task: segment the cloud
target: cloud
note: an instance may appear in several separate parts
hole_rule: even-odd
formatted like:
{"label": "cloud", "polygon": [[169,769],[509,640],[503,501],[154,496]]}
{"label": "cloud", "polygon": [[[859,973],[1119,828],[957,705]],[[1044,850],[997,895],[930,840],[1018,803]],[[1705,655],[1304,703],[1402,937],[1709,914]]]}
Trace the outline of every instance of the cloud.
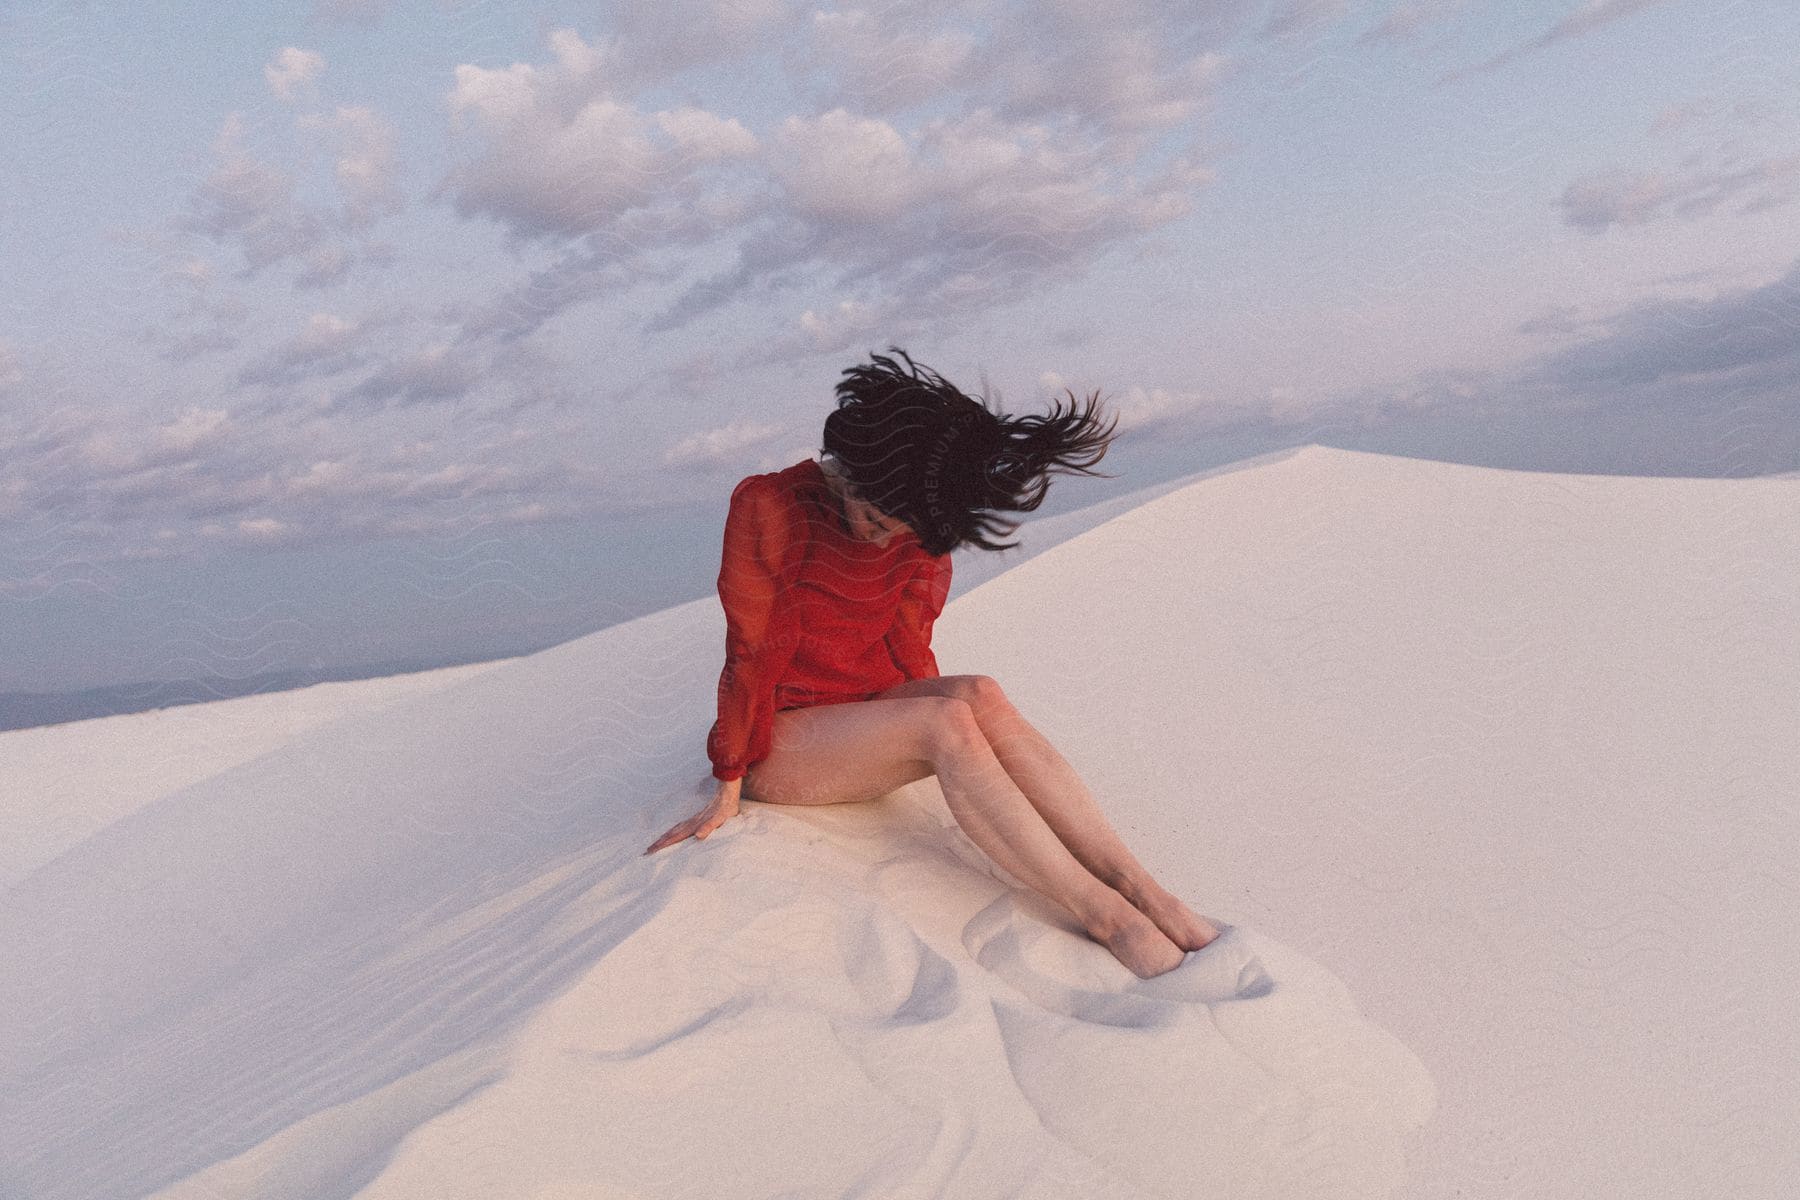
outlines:
{"label": "cloud", "polygon": [[[1330,391],[1285,385],[1236,395],[1139,384],[1107,397],[1122,430],[1138,437],[1151,430],[1165,440],[1191,436],[1248,435],[1271,446],[1316,439],[1381,451],[1536,470],[1738,475],[1790,470],[1800,452],[1800,260],[1793,261],[1781,278],[1759,287],[1735,289],[1704,300],[1645,299],[1603,316],[1582,318],[1566,309],[1529,324],[1573,340],[1506,369],[1434,368],[1393,384]],[[1052,392],[1070,386],[1063,376],[1047,372],[1039,384]]]}
{"label": "cloud", "polygon": [[[662,260],[652,249],[602,242],[599,248],[570,251],[549,266],[532,271],[524,280],[485,302],[470,306],[451,306],[441,315],[459,324],[454,340],[461,345],[492,338],[508,344],[523,339],[560,314],[588,300],[615,294],[644,281],[676,282],[682,267]],[[685,231],[696,241],[712,236],[718,227],[701,209],[693,212]],[[662,228],[660,234],[669,241],[682,240],[675,229]]]}
{"label": "cloud", "polygon": [[724,59],[747,58],[771,46],[801,22],[813,5],[803,0],[661,0],[657,3],[635,3],[610,6],[618,47],[614,71],[621,88],[636,88],[661,83],[674,74]]}
{"label": "cloud", "polygon": [[[1227,410],[1225,405],[1196,392],[1179,392],[1160,387],[1147,388],[1134,384],[1121,395],[1111,399],[1110,407],[1117,415],[1116,429],[1122,437],[1140,437],[1152,430],[1179,426],[1191,432],[1223,432],[1244,422],[1244,413]],[[1048,373],[1040,382],[1045,389],[1052,392],[1075,391],[1070,384],[1054,373]]]}
{"label": "cloud", "polygon": [[273,166],[259,161],[244,148],[245,130],[241,115],[234,112],[227,117],[214,143],[215,167],[189,199],[188,211],[176,219],[176,227],[241,249],[246,265],[244,274],[249,277],[288,257],[303,255],[321,242],[326,234],[326,223],[318,213],[304,210],[294,201],[294,178]]}
{"label": "cloud", "polygon": [[469,393],[484,374],[484,363],[476,356],[449,343],[439,342],[390,360],[343,396],[336,407],[346,407],[353,403],[386,406],[391,400],[403,405],[457,399]]}
{"label": "cloud", "polygon": [[912,133],[838,108],[816,117],[788,117],[774,134],[763,158],[780,194],[774,218],[743,241],[733,267],[696,284],[648,326],[652,331],[676,328],[732,300],[768,294],[816,270],[834,278],[837,289],[855,286],[872,297],[838,297],[885,304],[891,318],[908,319],[929,311],[939,316],[1012,302],[1043,277],[1071,278],[1105,248],[1186,216],[1196,191],[1212,174],[1180,154],[1144,177],[1110,161],[1115,146],[1077,131],[1005,120],[987,109],[934,120]]}
{"label": "cloud", "polygon": [[[275,420],[247,421],[243,411],[196,403],[169,419],[89,406],[68,406],[34,415],[12,408],[0,409],[0,444],[9,467],[0,487],[0,509],[12,519],[53,523],[62,538],[83,538],[83,559],[91,563],[172,558],[222,545],[288,545],[412,534],[459,535],[489,522],[526,523],[567,518],[596,509],[632,507],[612,494],[615,482],[598,469],[565,461],[533,444],[534,431],[521,428],[455,448],[437,441],[401,441],[385,454],[371,451],[369,432],[324,419],[294,423],[286,411]],[[25,591],[43,591],[48,580]]]}
{"label": "cloud", "polygon": [[[1011,302],[1045,279],[1070,280],[1109,247],[1180,219],[1212,175],[1180,146],[1155,141],[1204,107],[1222,69],[1215,19],[1174,3],[1127,1],[1103,13],[1053,0],[1037,0],[989,13],[931,3],[812,14],[781,54],[824,75],[797,88],[800,111],[762,131],[698,101],[656,108],[636,101],[633,91],[697,61],[756,55],[793,5],[696,2],[679,6],[687,18],[734,32],[732,39],[669,39],[679,14],[641,5],[619,15],[609,40],[560,29],[548,35],[546,59],[495,68],[461,64],[446,100],[453,134],[469,151],[433,191],[463,217],[495,221],[511,241],[549,244],[561,253],[494,297],[439,312],[455,326],[448,344],[467,351],[493,339],[510,348],[580,304],[650,282],[678,287],[674,300],[645,317],[645,333],[670,332],[735,302],[775,303],[782,292],[800,292],[787,331],[733,354],[738,364],[769,364],[837,351],[879,329],[909,333],[958,313]],[[658,374],[672,386],[697,386],[704,357]],[[416,393],[374,378],[347,399]],[[884,119],[917,104],[930,104],[927,120]],[[694,276],[723,252],[729,265]],[[808,112],[821,95],[837,103]]]}
{"label": "cloud", "polygon": [[229,414],[223,409],[213,409],[190,405],[181,416],[154,429],[153,434],[156,453],[175,457],[164,461],[175,461],[193,457],[222,443],[229,434],[231,423]]}
{"label": "cloud", "polygon": [[1280,434],[1327,413],[1348,414],[1368,411],[1372,402],[1368,396],[1314,392],[1287,385],[1246,393],[1150,386],[1135,383],[1120,390],[1096,387],[1048,370],[1037,379],[1039,390],[1066,405],[1070,400],[1081,401],[1098,389],[1104,411],[1116,418],[1115,428],[1121,438],[1132,442],[1162,437],[1220,436],[1248,432]]}
{"label": "cloud", "polygon": [[272,93],[283,102],[292,103],[300,91],[307,88],[325,68],[325,59],[319,53],[290,46],[280,50],[264,68],[264,77]]}
{"label": "cloud", "polygon": [[293,282],[296,290],[316,290],[330,287],[348,279],[355,257],[343,242],[320,242],[312,247],[301,259],[301,269],[296,275]]}
{"label": "cloud", "polygon": [[1587,176],[1568,184],[1559,200],[1565,224],[1596,235],[1614,225],[1631,226],[1662,218],[1696,219],[1708,215],[1733,197],[1750,192],[1739,210],[1740,215],[1786,205],[1800,195],[1800,155],[1790,155],[1732,168],[1691,169],[1682,175],[1656,170],[1641,172],[1613,170]]}
{"label": "cloud", "polygon": [[245,364],[236,374],[239,385],[287,386],[308,379],[329,376],[359,365],[368,359],[364,344],[379,323],[348,319],[329,312],[315,312],[309,316],[298,334],[266,353]]}
{"label": "cloud", "polygon": [[1426,26],[1442,22],[1462,10],[1467,5],[1467,0],[1400,0],[1378,23],[1359,36],[1358,41],[1364,44],[1386,41],[1391,42],[1410,39]]}
{"label": "cloud", "polygon": [[689,106],[674,110],[659,112],[653,117],[656,123],[692,161],[703,162],[748,156],[757,150],[757,140],[734,119],[724,119],[704,110]]}
{"label": "cloud", "polygon": [[[459,313],[458,345],[489,337],[518,340],[579,303],[648,281],[687,283],[644,327],[650,334],[674,330],[726,305],[804,289],[793,333],[774,342],[776,353],[803,355],[843,344],[845,313],[873,312],[900,323],[1009,301],[1046,274],[1078,272],[1106,247],[1182,218],[1211,176],[1181,145],[1159,140],[1206,105],[1223,67],[1216,19],[1179,4],[1128,0],[1103,12],[1054,0],[978,12],[931,3],[812,13],[784,54],[823,78],[788,98],[802,108],[762,130],[695,102],[651,111],[631,91],[684,58],[674,51],[653,70],[640,61],[672,17],[633,7],[608,41],[561,28],[548,37],[548,59],[492,68],[461,64],[446,100],[454,135],[472,151],[436,188],[462,217],[494,220],[514,240],[563,246],[562,256],[494,299]],[[752,55],[787,5],[689,3],[688,15],[741,32],[740,46],[708,46],[704,56]],[[692,277],[723,241],[729,266]],[[909,122],[896,114],[923,104],[926,114]]]}
{"label": "cloud", "polygon": [[1526,381],[1588,392],[1629,389],[1662,384],[1689,385],[1730,376],[1740,384],[1785,389],[1791,397],[1800,383],[1800,262],[1794,263],[1782,278],[1761,287],[1735,290],[1708,300],[1651,300],[1632,305],[1604,321],[1605,333],[1547,355],[1524,375]]}
{"label": "cloud", "polygon": [[819,353],[835,353],[861,341],[874,339],[880,331],[885,330],[897,335],[903,335],[905,331],[894,329],[896,323],[887,308],[852,300],[844,300],[820,314],[810,308],[804,311],[798,321],[799,331],[811,341],[813,349]]}
{"label": "cloud", "polygon": [[1349,13],[1348,0],[1287,0],[1269,18],[1262,31],[1264,37],[1286,37],[1298,34],[1317,34],[1326,26],[1334,24]]}
{"label": "cloud", "polygon": [[[1217,49],[1227,39],[1234,16],[1222,6],[1207,8],[1185,3],[1126,0],[1104,5],[1052,0],[1034,0],[994,14],[963,100],[967,109],[988,108],[1009,121],[1068,124],[1114,139],[1119,156],[1135,156],[1146,148],[1145,136],[1198,116],[1208,103],[1227,61]],[[1324,7],[1336,7],[1341,0],[1324,0]],[[949,28],[957,28],[954,12]]]}
{"label": "cloud", "polygon": [[220,328],[214,327],[168,338],[167,342],[158,355],[164,361],[174,363],[189,363],[210,354],[219,353],[237,348],[241,341],[239,337]]}
{"label": "cloud", "polygon": [[[839,107],[816,118],[789,117],[782,123],[771,152],[774,175],[800,214],[822,220],[867,224],[892,222],[916,204],[933,184],[916,161],[913,149],[903,135],[883,119],[858,117]],[[994,147],[1001,156],[1009,156],[1014,147]]]}
{"label": "cloud", "polygon": [[[333,171],[343,203],[338,211],[299,202],[296,176],[256,157],[246,146],[247,130],[241,113],[229,113],[213,145],[214,165],[170,224],[178,231],[196,234],[241,252],[244,266],[237,277],[250,280],[269,267],[291,260],[299,266],[292,283],[297,290],[319,289],[345,282],[358,262],[381,262],[385,253],[360,238],[347,239],[341,235],[365,231],[383,216],[400,210],[405,202],[398,189],[393,129],[385,119],[369,108],[339,106],[329,115],[305,114],[295,120],[298,130],[329,134],[334,140]],[[175,282],[198,293],[210,282],[210,267],[202,261],[204,274]]]}
{"label": "cloud", "polygon": [[1666,0],[1584,0],[1579,6],[1545,32],[1526,43],[1507,49],[1479,65],[1448,73],[1439,79],[1440,84],[1475,74],[1493,71],[1531,53],[1548,48],[1559,43],[1581,37],[1625,17],[1670,1]]}
{"label": "cloud", "polygon": [[689,105],[650,115],[607,91],[616,52],[606,45],[591,45],[566,28],[550,34],[553,62],[543,67],[519,62],[499,70],[459,64],[448,100],[455,134],[474,146],[473,158],[453,169],[439,189],[450,193],[458,215],[490,217],[520,239],[575,237],[598,232],[629,239],[656,239],[660,226],[682,227],[677,209],[703,192],[707,167],[755,152],[757,140],[737,122]]}
{"label": "cloud", "polygon": [[190,405],[180,415],[125,436],[119,429],[92,423],[73,446],[72,464],[90,474],[90,478],[125,477],[192,462],[224,445],[235,432],[233,417],[226,410]]}
{"label": "cloud", "polygon": [[978,40],[966,29],[919,30],[911,25],[913,12],[884,5],[873,10],[857,8],[812,13],[811,64],[835,77],[836,90],[830,99],[876,115],[892,114],[971,81],[976,68],[988,66],[977,56]]}
{"label": "cloud", "polygon": [[1579,7],[1528,45],[1532,49],[1543,48],[1560,41],[1582,36],[1602,26],[1669,0],[1583,0]]}
{"label": "cloud", "polygon": [[300,129],[328,132],[336,136],[337,151],[334,163],[334,177],[344,199],[343,224],[354,229],[371,225],[382,215],[399,211],[404,203],[398,188],[394,128],[372,108],[360,106],[338,106],[330,116],[310,115],[298,119]]}
{"label": "cloud", "polygon": [[[271,517],[241,519],[234,524],[241,542],[259,544],[275,544],[298,540],[299,531],[295,526]],[[205,528],[210,532],[221,527],[210,525]]]}
{"label": "cloud", "polygon": [[[1395,385],[1325,393],[1274,396],[1267,412],[1248,404],[1249,419],[1241,428],[1271,441],[1326,440],[1377,450],[1534,470],[1740,476],[1792,469],[1800,450],[1800,260],[1780,278],[1764,286],[1735,289],[1704,300],[1645,299],[1602,317],[1573,321],[1558,313],[1547,324],[1581,340],[1543,352],[1517,366],[1496,370],[1443,369],[1424,372]],[[1211,414],[1180,417],[1181,429],[1201,428]]]}
{"label": "cloud", "polygon": [[746,451],[767,446],[788,432],[779,427],[744,421],[736,421],[725,426],[701,432],[683,439],[664,453],[661,462],[664,467],[686,469],[704,469],[739,462]]}

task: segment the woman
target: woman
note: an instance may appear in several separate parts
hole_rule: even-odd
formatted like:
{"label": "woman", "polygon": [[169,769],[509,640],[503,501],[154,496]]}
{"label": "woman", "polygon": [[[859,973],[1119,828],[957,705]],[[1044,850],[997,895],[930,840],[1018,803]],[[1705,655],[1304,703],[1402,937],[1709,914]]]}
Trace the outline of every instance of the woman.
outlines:
{"label": "woman", "polygon": [[727,618],[727,654],[718,689],[718,717],[707,736],[717,794],[702,812],[675,825],[646,854],[695,834],[703,839],[739,811],[740,797],[771,804],[823,804],[879,798],[912,781],[936,775],[951,813],[972,841],[1010,873],[1066,908],[1090,935],[1141,978],[1167,972],[1219,931],[1151,878],[1110,827],[1076,773],[986,675],[941,676],[930,648],[931,630],[949,591],[952,549],[964,544],[996,551],[1018,545],[991,541],[1018,528],[995,513],[1033,511],[1042,503],[1052,470],[1092,472],[1114,435],[1096,421],[1097,394],[1083,411],[1054,409],[1048,417],[999,417],[896,348],[905,366],[884,355],[846,371],[824,429],[824,458],[743,479],[731,494],[718,587]]}

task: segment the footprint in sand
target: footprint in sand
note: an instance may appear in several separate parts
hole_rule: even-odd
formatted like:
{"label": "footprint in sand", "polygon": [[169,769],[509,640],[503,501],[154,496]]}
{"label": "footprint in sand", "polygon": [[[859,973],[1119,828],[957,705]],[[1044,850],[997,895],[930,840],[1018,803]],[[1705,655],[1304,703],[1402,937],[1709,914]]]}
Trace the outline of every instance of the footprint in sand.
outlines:
{"label": "footprint in sand", "polygon": [[1149,979],[1140,979],[1082,931],[1021,909],[1012,893],[999,896],[967,922],[960,937],[973,959],[1046,1010],[1091,1023],[1142,1028],[1163,1025],[1194,1015],[1194,1008],[1259,998],[1269,993],[1273,981],[1235,926],[1218,922],[1219,936],[1202,949],[1188,952],[1178,967]]}

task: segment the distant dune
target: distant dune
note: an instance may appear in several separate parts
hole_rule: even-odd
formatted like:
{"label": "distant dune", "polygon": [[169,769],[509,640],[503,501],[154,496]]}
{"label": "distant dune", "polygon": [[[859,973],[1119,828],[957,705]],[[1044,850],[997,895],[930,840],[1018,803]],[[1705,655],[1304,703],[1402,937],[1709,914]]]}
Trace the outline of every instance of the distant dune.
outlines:
{"label": "distant dune", "polygon": [[[265,672],[243,677],[172,680],[146,680],[79,690],[52,692],[15,691],[0,693],[0,732],[39,727],[308,688],[321,684],[391,677],[471,664],[463,662],[439,663],[412,661],[369,664],[360,667],[295,669]],[[501,656],[483,662],[505,661]]]}

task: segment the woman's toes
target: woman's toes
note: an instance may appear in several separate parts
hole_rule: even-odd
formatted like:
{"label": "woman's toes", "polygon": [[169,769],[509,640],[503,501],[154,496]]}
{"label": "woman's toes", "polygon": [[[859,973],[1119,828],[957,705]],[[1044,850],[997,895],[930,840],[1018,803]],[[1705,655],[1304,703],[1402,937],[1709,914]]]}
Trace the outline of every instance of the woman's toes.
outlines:
{"label": "woman's toes", "polygon": [[1200,950],[1220,935],[1217,927],[1197,914],[1179,898],[1166,891],[1159,891],[1145,896],[1140,905],[1142,911],[1151,919],[1170,941],[1184,951]]}

